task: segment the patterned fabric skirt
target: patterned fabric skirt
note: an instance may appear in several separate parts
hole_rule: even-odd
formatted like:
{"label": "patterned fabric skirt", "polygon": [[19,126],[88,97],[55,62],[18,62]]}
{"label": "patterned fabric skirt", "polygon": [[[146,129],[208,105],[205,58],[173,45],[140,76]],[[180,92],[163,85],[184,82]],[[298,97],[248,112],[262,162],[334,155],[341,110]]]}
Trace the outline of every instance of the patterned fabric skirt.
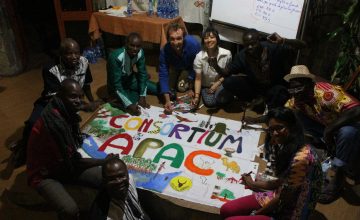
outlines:
{"label": "patterned fabric skirt", "polygon": [[216,98],[223,88],[222,86],[219,86],[217,90],[213,93],[208,93],[208,89],[210,88],[202,88],[201,91],[202,100],[205,106],[208,107],[215,107],[217,105]]}

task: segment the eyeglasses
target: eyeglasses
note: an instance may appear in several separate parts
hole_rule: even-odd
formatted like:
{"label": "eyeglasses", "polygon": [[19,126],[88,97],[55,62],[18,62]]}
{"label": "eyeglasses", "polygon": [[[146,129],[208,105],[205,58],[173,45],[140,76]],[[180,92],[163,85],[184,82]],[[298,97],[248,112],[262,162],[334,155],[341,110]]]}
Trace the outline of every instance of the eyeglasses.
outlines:
{"label": "eyeglasses", "polygon": [[306,86],[303,86],[299,87],[288,89],[288,92],[291,94],[296,94],[300,92],[304,91],[305,87]]}
{"label": "eyeglasses", "polygon": [[272,126],[266,129],[269,134],[273,134],[275,130],[277,133],[282,132],[284,131],[286,127],[283,125],[274,125],[276,126]]}

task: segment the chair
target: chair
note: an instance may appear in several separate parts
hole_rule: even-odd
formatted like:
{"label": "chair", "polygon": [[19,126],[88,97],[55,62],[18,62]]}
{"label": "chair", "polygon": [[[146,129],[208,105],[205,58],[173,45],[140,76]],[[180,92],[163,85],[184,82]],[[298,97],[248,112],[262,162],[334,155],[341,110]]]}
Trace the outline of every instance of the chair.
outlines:
{"label": "chair", "polygon": [[85,6],[85,10],[69,11],[65,11],[63,7],[62,2],[61,0],[53,0],[54,5],[56,13],[57,20],[58,22],[58,26],[60,37],[61,40],[65,38],[66,37],[65,22],[68,21],[89,21],[90,18],[93,11],[92,2],[92,0],[85,0],[86,2]]}

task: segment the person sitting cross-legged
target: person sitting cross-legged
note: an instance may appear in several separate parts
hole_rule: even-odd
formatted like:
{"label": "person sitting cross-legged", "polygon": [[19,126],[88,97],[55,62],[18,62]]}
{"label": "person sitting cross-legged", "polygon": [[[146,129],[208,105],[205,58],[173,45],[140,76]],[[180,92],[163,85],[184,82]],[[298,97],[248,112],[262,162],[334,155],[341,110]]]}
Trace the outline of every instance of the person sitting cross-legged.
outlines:
{"label": "person sitting cross-legged", "polygon": [[222,85],[224,78],[220,76],[210,63],[217,62],[221,68],[225,68],[231,61],[232,56],[230,51],[223,48],[219,47],[220,39],[219,34],[217,30],[209,26],[204,32],[202,36],[202,43],[203,49],[196,56],[194,63],[194,69],[196,74],[194,86],[195,94],[192,100],[192,104],[195,109],[198,105],[200,100],[200,94],[206,107],[217,107],[222,105],[227,104],[228,100],[232,100],[227,96],[232,96],[234,95],[224,92]]}
{"label": "person sitting cross-legged", "polygon": [[299,219],[304,220],[308,219],[311,213],[315,208],[318,197],[321,189],[322,177],[322,173],[321,166],[316,154],[311,145],[305,143],[303,130],[301,124],[291,109],[280,107],[269,110],[267,117],[267,123],[268,127],[266,141],[266,157],[270,159],[271,167],[275,174],[276,179],[272,180],[252,180],[251,176],[246,174],[242,176],[244,184],[254,191],[254,194],[236,199],[228,202],[223,205],[220,210],[221,216],[227,220],[254,219]]}
{"label": "person sitting cross-legged", "polygon": [[[130,33],[126,39],[126,46],[116,50],[111,53],[108,59],[107,66],[107,85],[111,103],[112,103],[117,107],[126,111],[132,115],[140,115],[141,113],[140,106],[144,108],[148,108],[150,107],[146,100],[147,91],[155,95],[157,94],[157,85],[149,80],[146,68],[144,52],[142,48],[142,37],[137,33]],[[134,69],[136,66],[136,72]]]}
{"label": "person sitting cross-legged", "polygon": [[223,87],[225,91],[228,91],[243,101],[251,102],[257,112],[263,112],[263,103],[267,104],[269,108],[281,106],[287,101],[289,97],[286,89],[287,83],[282,79],[289,71],[293,64],[297,49],[303,48],[306,44],[302,41],[294,39],[286,39],[280,36],[276,33],[270,34],[264,42],[261,38],[261,34],[256,29],[250,29],[243,34],[244,49],[239,52],[225,68],[220,68],[214,61],[213,66],[217,72],[224,77]]}
{"label": "person sitting cross-legged", "polygon": [[144,212],[139,202],[135,183],[133,177],[128,172],[126,164],[120,158],[113,158],[103,165],[102,170],[104,189],[99,192],[92,206],[91,213],[91,220],[144,220],[149,218]]}
{"label": "person sitting cross-legged", "polygon": [[64,187],[64,184],[75,184],[98,189],[101,185],[101,171],[100,166],[115,155],[109,155],[104,159],[82,158],[77,149],[81,147],[83,140],[83,136],[80,131],[79,123],[81,119],[77,112],[80,110],[83,96],[83,92],[79,83],[72,79],[65,79],[61,84],[59,91],[50,101],[43,111],[40,117],[33,126],[30,136],[27,151],[27,170],[28,182],[30,186],[37,190],[40,195],[57,211],[59,219],[64,219],[68,220],[75,219],[79,219],[79,209],[77,204]]}

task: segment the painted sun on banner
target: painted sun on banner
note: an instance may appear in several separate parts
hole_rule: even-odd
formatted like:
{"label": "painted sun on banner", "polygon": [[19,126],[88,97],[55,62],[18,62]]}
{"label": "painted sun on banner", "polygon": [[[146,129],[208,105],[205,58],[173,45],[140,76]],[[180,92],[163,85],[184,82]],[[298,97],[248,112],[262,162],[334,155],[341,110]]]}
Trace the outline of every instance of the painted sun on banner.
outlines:
{"label": "painted sun on banner", "polygon": [[163,115],[163,109],[153,106],[149,109],[142,109],[142,116],[132,116],[112,107],[106,103],[96,114],[94,118],[84,127],[83,132],[88,135],[80,151],[85,157],[104,158],[110,153],[117,153],[127,165],[130,173],[135,177],[137,187],[193,202],[213,206],[220,207],[224,202],[251,194],[250,190],[245,189],[241,182],[241,174],[252,172],[256,173],[259,165],[253,161],[255,156],[260,135],[259,131],[239,129],[242,122],[194,113],[182,113],[176,112],[172,115]]}

